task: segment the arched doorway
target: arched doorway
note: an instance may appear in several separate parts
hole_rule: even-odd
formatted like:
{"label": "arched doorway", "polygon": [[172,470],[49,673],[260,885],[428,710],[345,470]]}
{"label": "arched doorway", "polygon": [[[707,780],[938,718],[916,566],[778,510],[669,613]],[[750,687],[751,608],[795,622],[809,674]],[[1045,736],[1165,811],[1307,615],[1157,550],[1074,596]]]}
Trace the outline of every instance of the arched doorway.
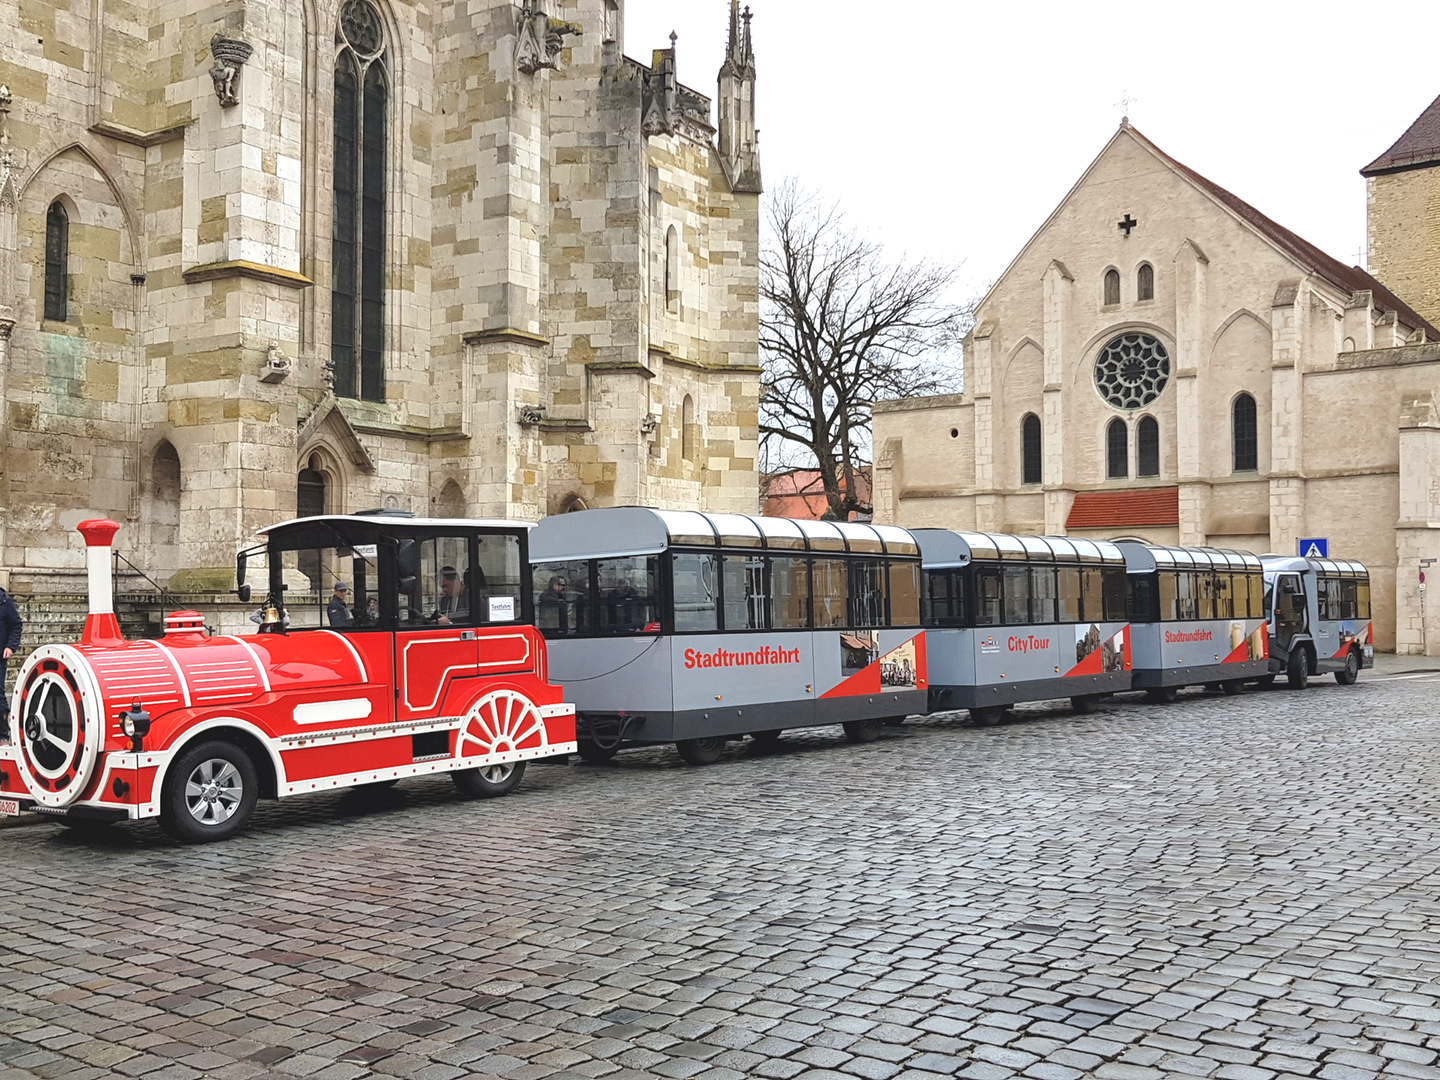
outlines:
{"label": "arched doorway", "polygon": [[436,501],[435,512],[437,517],[449,519],[461,518],[465,516],[465,501],[464,494],[460,486],[455,480],[451,479],[445,483]]}

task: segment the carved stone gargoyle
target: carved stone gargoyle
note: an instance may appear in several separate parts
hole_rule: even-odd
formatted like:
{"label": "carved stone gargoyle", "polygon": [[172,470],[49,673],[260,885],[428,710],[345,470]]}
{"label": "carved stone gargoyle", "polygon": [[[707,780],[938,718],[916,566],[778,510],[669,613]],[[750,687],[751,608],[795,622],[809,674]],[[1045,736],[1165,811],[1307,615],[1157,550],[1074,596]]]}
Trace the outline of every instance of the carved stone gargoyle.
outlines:
{"label": "carved stone gargoyle", "polygon": [[533,74],[542,68],[557,69],[565,35],[582,35],[583,29],[580,24],[550,17],[539,5],[527,4],[522,10],[519,21],[515,60],[517,68],[525,74]]}
{"label": "carved stone gargoyle", "polygon": [[253,53],[253,47],[245,40],[218,33],[212,37],[210,48],[215,62],[209,70],[217,97],[222,107],[230,107],[239,103],[238,86],[241,69]]}

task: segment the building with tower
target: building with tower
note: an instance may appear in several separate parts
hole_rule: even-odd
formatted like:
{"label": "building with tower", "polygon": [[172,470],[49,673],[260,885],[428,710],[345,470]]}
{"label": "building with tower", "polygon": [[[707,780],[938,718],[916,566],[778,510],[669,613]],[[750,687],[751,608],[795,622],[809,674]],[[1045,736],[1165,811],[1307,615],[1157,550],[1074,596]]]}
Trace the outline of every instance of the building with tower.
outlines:
{"label": "building with tower", "polygon": [[1386,157],[1370,167],[1373,274],[1339,262],[1162,150],[1128,123],[1124,123],[983,299],[965,346],[965,393],[876,404],[875,520],[902,525],[1141,539],[1294,554],[1301,539],[1327,539],[1331,555],[1363,560],[1373,572],[1376,640],[1379,648],[1440,653],[1440,622],[1420,585],[1427,560],[1440,559],[1440,335],[1421,303],[1436,264],[1415,210],[1421,172],[1384,172]]}
{"label": "building with tower", "polygon": [[675,40],[642,63],[623,56],[624,0],[434,3],[429,0],[245,0],[219,5],[183,0],[168,5],[0,1],[0,400],[0,562],[21,594],[65,587],[84,564],[71,530],[82,517],[109,516],[126,523],[124,554],[176,590],[231,589],[234,550],[260,527],[298,513],[392,507],[424,514],[534,518],[571,508],[615,503],[753,511],[757,496],[759,162],[750,12],[729,3],[728,46],[715,101],[680,82]]}

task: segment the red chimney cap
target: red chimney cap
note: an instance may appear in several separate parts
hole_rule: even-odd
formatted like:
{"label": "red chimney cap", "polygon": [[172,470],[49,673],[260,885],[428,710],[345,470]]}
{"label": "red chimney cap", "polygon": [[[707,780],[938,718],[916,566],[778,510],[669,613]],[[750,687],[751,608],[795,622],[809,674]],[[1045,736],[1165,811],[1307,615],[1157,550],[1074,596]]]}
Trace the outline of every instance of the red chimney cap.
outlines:
{"label": "red chimney cap", "polygon": [[114,537],[121,527],[119,523],[109,519],[92,519],[80,523],[77,528],[84,538],[88,547],[106,547],[111,546]]}

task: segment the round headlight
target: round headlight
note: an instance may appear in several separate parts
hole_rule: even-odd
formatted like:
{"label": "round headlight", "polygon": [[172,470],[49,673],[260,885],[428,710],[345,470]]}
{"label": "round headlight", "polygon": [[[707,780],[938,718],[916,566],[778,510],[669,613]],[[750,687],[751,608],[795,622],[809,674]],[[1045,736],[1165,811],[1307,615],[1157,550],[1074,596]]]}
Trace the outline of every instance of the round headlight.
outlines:
{"label": "round headlight", "polygon": [[128,737],[133,738],[136,733],[134,719],[127,713],[122,716],[121,725],[123,733]]}

